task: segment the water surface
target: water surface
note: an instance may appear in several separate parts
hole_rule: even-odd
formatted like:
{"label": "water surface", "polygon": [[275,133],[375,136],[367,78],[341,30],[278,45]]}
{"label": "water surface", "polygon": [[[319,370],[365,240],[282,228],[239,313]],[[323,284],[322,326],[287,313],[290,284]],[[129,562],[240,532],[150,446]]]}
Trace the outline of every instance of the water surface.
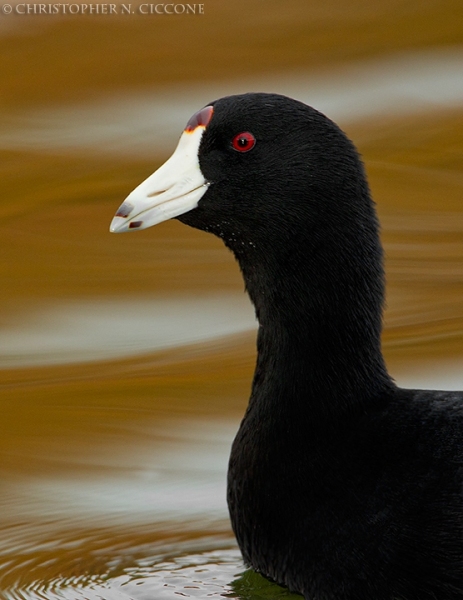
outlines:
{"label": "water surface", "polygon": [[[46,45],[75,31],[64,22],[9,30],[11,46],[38,44],[37,61],[23,61],[28,77],[11,67],[1,75],[18,93],[2,113],[0,138],[3,192],[0,213],[1,258],[0,371],[0,489],[0,596],[6,599],[141,599],[235,597],[244,600],[285,597],[286,592],[245,571],[229,525],[225,500],[225,480],[229,446],[245,409],[255,360],[255,320],[235,261],[218,240],[174,222],[135,235],[111,236],[107,227],[121,200],[169,154],[187,118],[200,106],[219,95],[257,88],[278,91],[303,99],[339,120],[362,152],[382,223],[388,287],[384,349],[391,372],[399,383],[412,387],[463,388],[463,174],[462,50],[452,37],[456,18],[453,11],[446,25],[454,45],[403,53],[392,50],[376,56],[384,41],[371,33],[372,50],[365,53],[365,22],[375,25],[371,8],[358,6],[348,22],[341,6],[329,18],[317,7],[311,40],[325,27],[330,30],[330,52],[339,52],[336,18],[349,30],[351,64],[324,58],[330,69],[280,70],[279,77],[264,65],[252,78],[242,76],[192,85],[166,78],[155,87],[130,85],[119,91],[105,78],[112,49],[109,21],[91,43],[108,44],[86,62],[87,52],[63,53],[69,64],[59,65]],[[91,93],[73,98],[61,83],[77,64],[83,73],[98,71]],[[287,40],[267,37],[247,20],[264,59],[293,39],[295,49],[308,35],[298,35],[298,22]],[[379,20],[394,41],[397,29],[385,17],[401,8],[388,2]],[[145,63],[138,45],[131,44],[132,70]],[[285,12],[285,25],[274,30],[280,35],[296,13]],[[78,25],[76,47],[87,35]],[[425,31],[411,16],[412,31]],[[433,20],[428,27],[434,37],[439,28]],[[169,63],[167,47],[158,64]],[[238,45],[229,57],[240,62]],[[41,98],[39,108],[26,99]],[[192,67],[188,51],[181,58]]]}

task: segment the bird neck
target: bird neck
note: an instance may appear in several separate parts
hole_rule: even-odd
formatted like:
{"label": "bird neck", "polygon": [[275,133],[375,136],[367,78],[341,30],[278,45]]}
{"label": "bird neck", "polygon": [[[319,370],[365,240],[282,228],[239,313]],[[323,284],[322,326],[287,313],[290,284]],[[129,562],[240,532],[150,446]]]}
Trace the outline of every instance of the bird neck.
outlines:
{"label": "bird neck", "polygon": [[349,249],[345,243],[333,260],[333,245],[320,245],[317,249],[311,244],[298,243],[296,250],[289,244],[276,252],[274,248],[264,248],[253,256],[238,256],[248,292],[255,307],[259,325],[257,346],[258,355],[250,408],[264,409],[269,415],[269,403],[276,403],[278,408],[272,412],[280,418],[285,414],[313,420],[342,418],[348,413],[362,411],[392,385],[385,366],[381,350],[381,333],[383,290],[382,248],[374,234],[367,252],[355,244]]}

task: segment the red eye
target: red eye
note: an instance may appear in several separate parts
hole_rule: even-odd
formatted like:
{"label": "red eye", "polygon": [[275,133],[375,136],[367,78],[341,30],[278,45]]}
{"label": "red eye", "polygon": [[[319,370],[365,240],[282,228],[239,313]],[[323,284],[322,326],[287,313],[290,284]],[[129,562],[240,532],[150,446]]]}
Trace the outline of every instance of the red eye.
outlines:
{"label": "red eye", "polygon": [[232,140],[232,148],[240,152],[246,152],[252,149],[256,143],[256,139],[252,133],[248,132],[243,132],[236,135]]}

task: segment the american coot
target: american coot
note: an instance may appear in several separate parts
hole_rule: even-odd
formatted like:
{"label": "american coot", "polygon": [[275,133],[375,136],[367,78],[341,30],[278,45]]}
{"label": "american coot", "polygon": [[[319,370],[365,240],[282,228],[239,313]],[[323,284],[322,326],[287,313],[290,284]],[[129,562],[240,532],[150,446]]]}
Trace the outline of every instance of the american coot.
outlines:
{"label": "american coot", "polygon": [[382,254],[375,211],[361,161],[352,143],[332,121],[303,103],[275,94],[253,93],[226,97],[211,103],[191,117],[172,157],[128,196],[113,221],[111,231],[142,229],[173,217],[187,224],[220,236],[237,258],[259,322],[257,363],[248,407],[232,448],[228,477],[228,502],[233,528],[246,563],[269,578],[312,600],[450,600],[463,599],[463,393],[399,389],[387,373],[380,343],[384,286]]}

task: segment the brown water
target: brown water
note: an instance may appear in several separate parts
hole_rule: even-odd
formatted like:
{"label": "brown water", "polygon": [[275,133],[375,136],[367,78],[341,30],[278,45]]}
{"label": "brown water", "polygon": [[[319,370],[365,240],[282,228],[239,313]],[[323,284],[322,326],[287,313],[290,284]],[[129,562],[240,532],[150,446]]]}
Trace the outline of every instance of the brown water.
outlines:
{"label": "brown water", "polygon": [[[18,18],[2,21],[0,169],[2,176],[0,286],[0,599],[153,599],[235,597],[243,600],[288,597],[288,593],[245,570],[230,529],[225,502],[226,467],[230,444],[246,405],[255,358],[253,315],[235,261],[217,239],[172,221],[136,235],[110,236],[108,224],[123,198],[167,156],[177,141],[169,138],[199,106],[188,104],[205,93],[199,82],[207,77],[207,101],[228,89],[233,91],[255,76],[280,91],[307,93],[330,106],[363,154],[383,227],[388,287],[384,349],[391,372],[403,385],[463,389],[463,105],[448,81],[458,81],[454,58],[463,42],[459,2],[429,2],[418,9],[405,2],[352,3],[330,2],[309,11],[299,2],[262,4],[256,1],[233,3],[217,2],[201,20],[85,19]],[[167,128],[155,143],[158,122],[142,132],[150,101],[155,103]],[[359,84],[371,106],[358,110]],[[413,81],[411,96],[401,97],[404,81]],[[238,37],[230,22],[240,23]]]}

